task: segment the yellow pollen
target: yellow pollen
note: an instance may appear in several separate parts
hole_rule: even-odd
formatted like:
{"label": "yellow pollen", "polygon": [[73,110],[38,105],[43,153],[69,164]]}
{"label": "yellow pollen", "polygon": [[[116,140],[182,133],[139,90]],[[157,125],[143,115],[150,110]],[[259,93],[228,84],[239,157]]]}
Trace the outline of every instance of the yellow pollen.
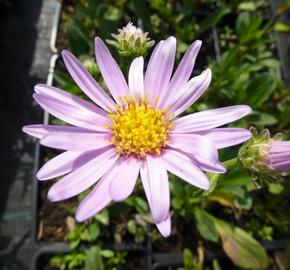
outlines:
{"label": "yellow pollen", "polygon": [[161,110],[156,107],[158,100],[157,98],[151,107],[148,102],[148,97],[146,94],[143,100],[139,95],[136,102],[133,97],[126,96],[120,99],[121,106],[116,105],[116,110],[108,115],[112,121],[111,129],[112,137],[111,141],[114,145],[117,152],[126,155],[134,155],[139,157],[143,157],[147,154],[160,154],[162,148],[166,146],[169,142],[168,137],[168,133],[173,127],[167,114],[168,109]]}

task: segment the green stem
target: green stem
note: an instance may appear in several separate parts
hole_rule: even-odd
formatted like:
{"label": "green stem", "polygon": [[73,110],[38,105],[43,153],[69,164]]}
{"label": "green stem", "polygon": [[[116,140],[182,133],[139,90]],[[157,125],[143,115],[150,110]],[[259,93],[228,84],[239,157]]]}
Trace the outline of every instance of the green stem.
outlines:
{"label": "green stem", "polygon": [[227,169],[231,169],[235,166],[237,165],[237,158],[234,158],[223,162],[223,164]]}
{"label": "green stem", "polygon": [[[203,194],[203,196],[209,195],[215,188],[218,182],[219,178],[223,176],[222,174],[207,173],[208,179],[209,177],[210,184],[210,188],[206,191]],[[237,165],[237,158],[234,158],[223,162],[224,167],[225,166],[227,170],[229,170],[233,168]]]}

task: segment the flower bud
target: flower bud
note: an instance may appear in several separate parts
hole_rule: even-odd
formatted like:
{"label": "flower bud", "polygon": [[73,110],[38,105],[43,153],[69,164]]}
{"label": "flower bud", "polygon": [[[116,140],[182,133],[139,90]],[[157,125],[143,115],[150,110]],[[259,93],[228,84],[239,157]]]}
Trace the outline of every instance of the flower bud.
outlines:
{"label": "flower bud", "polygon": [[141,29],[136,27],[130,22],[122,29],[118,29],[119,34],[112,34],[112,37],[116,40],[106,40],[109,44],[117,48],[118,52],[123,56],[130,57],[135,57],[144,55],[154,44],[154,41],[150,40],[151,39],[147,37],[148,33],[149,32],[144,33]]}
{"label": "flower bud", "polygon": [[269,130],[265,129],[258,133],[256,129],[252,127],[250,130],[252,134],[252,138],[243,144],[239,151],[238,158],[243,167],[251,171],[255,178],[269,178],[273,180],[279,180],[282,176],[286,176],[284,172],[290,171],[290,141],[282,141],[282,134],[280,133],[271,138]]}

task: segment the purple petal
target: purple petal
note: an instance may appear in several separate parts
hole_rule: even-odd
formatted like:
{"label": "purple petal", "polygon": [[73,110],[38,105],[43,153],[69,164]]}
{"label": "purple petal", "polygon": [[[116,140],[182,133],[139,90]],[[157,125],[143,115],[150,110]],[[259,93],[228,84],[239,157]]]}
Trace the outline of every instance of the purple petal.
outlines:
{"label": "purple petal", "polygon": [[167,170],[179,177],[185,181],[199,188],[207,190],[209,187],[209,182],[206,176],[193,162],[189,157],[181,153],[171,149],[168,149],[163,151],[162,156],[163,159]]}
{"label": "purple petal", "polygon": [[145,192],[155,223],[160,223],[166,220],[169,214],[170,200],[168,177],[166,169],[161,158],[148,155],[145,161],[142,162],[140,172],[143,185]]}
{"label": "purple petal", "polygon": [[113,148],[107,148],[95,158],[89,161],[89,162],[60,180],[52,186],[48,193],[49,200],[54,201],[58,201],[67,199],[79,194],[91,186],[99,180],[104,174],[107,171],[112,167],[117,160],[118,156]]}
{"label": "purple petal", "polygon": [[290,151],[290,141],[278,141],[272,140],[271,142],[270,153],[277,153],[286,152]]}
{"label": "purple petal", "polygon": [[270,144],[269,155],[271,163],[275,170],[280,172],[287,171],[289,170],[290,154],[290,142],[288,141],[278,141],[272,140]]}
{"label": "purple petal", "polygon": [[180,150],[185,154],[191,158],[194,159],[201,169],[207,171],[215,173],[225,173],[226,171],[225,167],[220,163],[218,161],[218,154],[217,150],[215,146],[211,140],[205,136],[194,134],[173,134],[171,137],[171,142],[168,144],[175,149]]}
{"label": "purple petal", "polygon": [[83,91],[83,92],[102,108],[105,110],[114,109],[115,107],[115,103],[99,85],[93,78],[80,62],[74,55],[67,51],[63,51],[62,54],[64,62],[71,76],[76,83]]}
{"label": "purple petal", "polygon": [[106,126],[110,123],[109,119],[95,112],[91,111],[84,107],[75,105],[75,106],[67,103],[63,101],[41,94],[34,94],[33,96],[37,103],[45,110],[56,117],[70,124],[78,126],[83,128],[92,130],[97,131],[107,131]]}
{"label": "purple petal", "polygon": [[176,39],[173,37],[169,37],[167,40],[159,42],[152,54],[149,61],[146,72],[144,86],[145,84],[145,91],[148,91],[149,97],[149,101],[153,104],[157,96],[161,100],[162,100],[167,91],[174,64],[176,48]]}
{"label": "purple petal", "polygon": [[169,112],[174,113],[174,117],[180,114],[186,110],[188,108],[206,91],[210,83],[211,79],[211,70],[207,69],[198,76],[197,76],[193,78],[174,96],[170,99],[168,101],[168,105],[170,108]]}
{"label": "purple petal", "polygon": [[101,116],[106,117],[107,113],[93,104],[78,97],[62,90],[52,86],[41,84],[39,84],[35,86],[34,91],[38,94],[52,98],[61,101],[70,105],[73,107],[77,107],[84,108],[89,111],[93,112],[100,115]]}
{"label": "purple petal", "polygon": [[170,235],[171,231],[171,219],[170,214],[169,214],[166,220],[161,222],[161,223],[156,224],[157,227],[159,231],[163,237],[168,237]]}
{"label": "purple petal", "polygon": [[109,187],[110,181],[106,181],[105,175],[96,185],[94,189],[91,191],[87,197],[85,197],[79,205],[76,211],[76,219],[78,222],[82,222],[86,220],[95,215],[106,207],[112,200],[109,194]]}
{"label": "purple petal", "polygon": [[174,129],[171,131],[174,133],[189,133],[198,131],[202,131],[210,129],[227,124],[228,123],[235,121],[243,117],[251,112],[251,107],[244,105],[235,105],[237,106],[232,106],[215,109],[208,110],[192,114],[185,116],[173,121]]}
{"label": "purple petal", "polygon": [[87,133],[90,132],[94,132],[87,129],[79,128],[81,127],[67,126],[47,125],[39,124],[35,124],[37,125],[30,125],[24,126],[22,130],[26,133],[39,139],[43,139],[42,138],[50,133],[57,133],[68,132],[72,133],[74,132],[79,133],[83,132]]}
{"label": "purple petal", "polygon": [[139,160],[133,157],[121,157],[116,164],[112,170],[108,174],[106,178],[111,182],[109,191],[111,196],[114,201],[121,201],[127,198],[132,193],[136,183],[140,168],[140,164]]}
{"label": "purple petal", "polygon": [[111,93],[116,102],[120,105],[119,97],[123,97],[129,94],[129,90],[127,84],[123,75],[119,67],[116,62],[113,58],[108,49],[100,38],[96,36],[95,41],[95,49],[96,59],[101,72],[105,82]]}
{"label": "purple petal", "polygon": [[290,160],[290,150],[286,151],[285,151],[278,153],[270,153],[270,159],[272,163],[276,163],[285,162],[289,160]]}
{"label": "purple petal", "polygon": [[129,82],[130,96],[134,97],[136,101],[138,98],[138,96],[144,97],[144,77],[143,72],[144,62],[143,57],[137,57],[139,58],[135,58],[131,64],[129,72],[128,80]]}
{"label": "purple petal", "polygon": [[290,160],[288,156],[288,160],[283,162],[275,163],[272,164],[273,168],[274,166],[275,171],[280,172],[285,172],[290,171]]}
{"label": "purple petal", "polygon": [[45,146],[57,149],[67,150],[74,151],[84,151],[100,149],[105,147],[111,145],[110,139],[111,135],[108,133],[89,133],[79,132],[81,133],[75,132],[72,133],[68,132],[59,132],[55,133],[51,132],[43,138],[41,139],[40,143]]}
{"label": "purple petal", "polygon": [[98,155],[98,151],[77,152],[73,151],[67,151],[63,153],[62,153],[48,161],[48,162],[44,164],[38,172],[36,176],[41,181],[50,179],[66,174],[79,168],[85,164]]}
{"label": "purple petal", "polygon": [[202,42],[199,40],[197,40],[190,46],[184,55],[173,76],[170,82],[167,93],[165,98],[160,102],[162,106],[168,106],[168,102],[167,102],[171,97],[176,95],[180,89],[182,89],[189,79],[193,69],[195,62],[197,56],[201,46]]}
{"label": "purple petal", "polygon": [[252,134],[248,130],[241,128],[216,128],[214,129],[210,129],[212,130],[198,132],[198,134],[205,136],[211,140],[214,144],[217,149],[220,149],[232,146],[237,145],[246,141],[251,138]]}

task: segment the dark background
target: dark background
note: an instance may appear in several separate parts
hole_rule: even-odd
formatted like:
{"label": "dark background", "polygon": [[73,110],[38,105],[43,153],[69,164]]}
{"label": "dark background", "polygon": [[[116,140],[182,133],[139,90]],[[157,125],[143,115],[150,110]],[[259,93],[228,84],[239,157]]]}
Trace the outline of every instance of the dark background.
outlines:
{"label": "dark background", "polygon": [[31,190],[33,178],[33,162],[35,142],[21,131],[23,125],[42,122],[42,113],[32,100],[33,87],[36,83],[45,82],[48,71],[49,60],[51,56],[49,45],[50,34],[54,13],[56,0],[0,0],[0,109],[0,269],[30,269],[34,251],[34,247],[30,238],[31,216]]}

